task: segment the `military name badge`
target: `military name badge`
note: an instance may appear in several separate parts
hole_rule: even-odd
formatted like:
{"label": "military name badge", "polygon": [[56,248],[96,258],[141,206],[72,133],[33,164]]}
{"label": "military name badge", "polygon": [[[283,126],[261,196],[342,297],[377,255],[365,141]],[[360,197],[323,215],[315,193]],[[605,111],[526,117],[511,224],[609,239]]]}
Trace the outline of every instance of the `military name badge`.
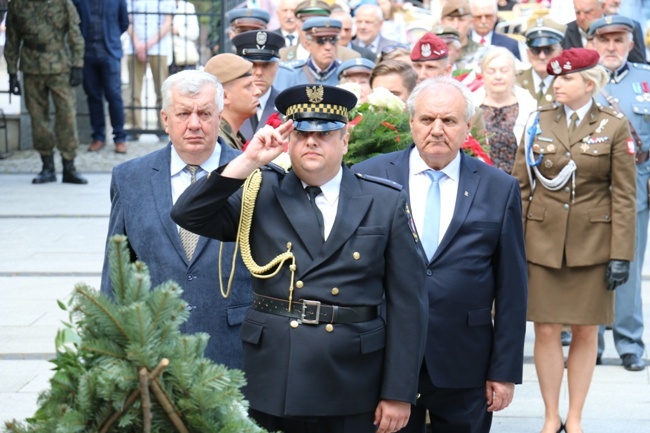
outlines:
{"label": "military name badge", "polygon": [[631,138],[626,139],[627,151],[630,154],[634,154],[636,153],[635,148],[634,140]]}

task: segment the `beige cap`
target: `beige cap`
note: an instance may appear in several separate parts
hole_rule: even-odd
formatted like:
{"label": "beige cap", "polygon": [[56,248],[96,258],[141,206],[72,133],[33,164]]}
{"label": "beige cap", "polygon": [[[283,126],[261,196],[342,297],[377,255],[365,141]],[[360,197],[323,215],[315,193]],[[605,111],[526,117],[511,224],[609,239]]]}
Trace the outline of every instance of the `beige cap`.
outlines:
{"label": "beige cap", "polygon": [[236,79],[251,75],[253,66],[253,63],[246,60],[232,53],[223,53],[212,57],[206,64],[204,68],[205,71],[215,76],[221,84],[225,84]]}
{"label": "beige cap", "polygon": [[446,5],[442,8],[441,17],[442,18],[450,16],[453,17],[460,17],[471,14],[469,4],[466,0],[447,0]]}

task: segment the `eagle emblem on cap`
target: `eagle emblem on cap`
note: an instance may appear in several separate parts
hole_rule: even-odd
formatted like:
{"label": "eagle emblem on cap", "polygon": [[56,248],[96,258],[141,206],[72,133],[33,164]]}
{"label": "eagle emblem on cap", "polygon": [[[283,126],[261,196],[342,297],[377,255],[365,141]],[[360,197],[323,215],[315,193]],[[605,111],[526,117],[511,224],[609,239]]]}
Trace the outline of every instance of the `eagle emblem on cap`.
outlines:
{"label": "eagle emblem on cap", "polygon": [[324,89],[322,85],[318,86],[314,86],[310,88],[308,85],[306,88],[306,93],[310,103],[318,103],[322,102],[324,94]]}
{"label": "eagle emblem on cap", "polygon": [[265,32],[259,31],[261,32],[257,32],[256,37],[256,41],[257,45],[259,45],[263,46],[266,44],[268,36],[267,36],[266,32]]}
{"label": "eagle emblem on cap", "polygon": [[557,60],[553,60],[552,62],[551,60],[551,67],[554,73],[557,74],[561,73],[562,72],[562,68],[560,66],[558,61]]}
{"label": "eagle emblem on cap", "polygon": [[421,56],[424,57],[430,57],[432,53],[430,44],[422,44],[421,47]]}

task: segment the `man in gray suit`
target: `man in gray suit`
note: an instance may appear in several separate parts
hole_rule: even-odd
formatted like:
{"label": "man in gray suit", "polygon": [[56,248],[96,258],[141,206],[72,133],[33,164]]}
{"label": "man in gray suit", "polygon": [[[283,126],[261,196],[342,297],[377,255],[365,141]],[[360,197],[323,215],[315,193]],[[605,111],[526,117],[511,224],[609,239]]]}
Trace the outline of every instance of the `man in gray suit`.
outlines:
{"label": "man in gray suit", "polygon": [[[227,293],[233,256],[233,244],[220,242],[183,231],[170,219],[170,211],[177,198],[191,183],[235,158],[240,152],[229,147],[219,138],[220,113],[223,106],[223,89],[215,77],[205,72],[194,70],[186,70],[170,76],[162,85],[162,119],[172,142],[159,150],[116,166],[113,171],[110,190],[111,208],[108,235],[123,234],[128,237],[132,258],[145,262],[150,269],[152,287],[172,279],[182,286],[184,299],[191,311],[189,319],[184,325],[183,331],[188,333],[205,332],[211,336],[205,354],[208,358],[232,368],[242,368],[242,345],[238,333],[245,314],[252,300],[250,275],[238,256],[232,282],[233,289],[226,299],[221,293]],[[107,258],[105,259],[102,279],[101,290],[107,294],[112,292]],[[224,270],[220,280],[219,267]]]}

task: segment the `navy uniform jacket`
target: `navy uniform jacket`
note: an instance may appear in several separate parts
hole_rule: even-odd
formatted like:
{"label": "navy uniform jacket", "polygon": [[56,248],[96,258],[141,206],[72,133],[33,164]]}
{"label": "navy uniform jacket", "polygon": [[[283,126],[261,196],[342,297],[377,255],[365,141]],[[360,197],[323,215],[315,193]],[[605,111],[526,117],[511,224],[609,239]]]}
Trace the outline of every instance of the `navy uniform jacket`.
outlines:
{"label": "navy uniform jacket", "polygon": [[[119,0],[109,1],[105,0],[103,3],[102,24],[103,32],[102,38],[108,53],[117,59],[122,59],[123,53],[121,39],[121,35],[128,29],[129,23],[126,0]],[[79,14],[81,22],[80,27],[85,40],[90,42],[90,19],[89,0],[73,0]]]}
{"label": "navy uniform jacket", "polygon": [[491,42],[493,46],[501,46],[507,49],[512,52],[517,59],[521,60],[521,55],[520,53],[518,41],[508,36],[493,32]]}
{"label": "navy uniform jacket", "polygon": [[[218,274],[220,241],[200,237],[192,261],[188,262],[178,232],[178,228],[170,216],[172,205],[170,164],[171,144],[159,150],[116,166],[113,170],[110,191],[112,205],[109,223],[108,237],[117,234],[127,235],[133,257],[146,263],[150,271],[152,288],[168,280],[176,281],[183,289],[183,297],[191,311],[188,321],[182,326],[182,331],[187,333],[206,332],[211,336],[204,355],[212,360],[232,368],[242,368],[242,350],[239,332],[245,313],[252,301],[251,278],[241,259],[237,260],[232,292],[227,300],[222,297],[219,286]],[[230,274],[233,254],[233,244],[224,243],[222,265],[225,288]],[[217,145],[221,146],[220,164],[225,164],[240,153],[223,144],[220,139]],[[102,274],[101,290],[106,293],[112,292],[107,259]]]}
{"label": "navy uniform jacket", "polygon": [[[650,67],[646,64],[628,63],[621,68],[605,87],[605,91],[615,99],[620,109],[636,131],[641,141],[640,145],[644,151],[650,151],[650,93],[641,93],[634,89],[641,87],[641,83],[650,83]],[[650,178],[650,158],[648,160],[636,166],[637,172],[637,211],[649,208],[648,197],[648,182]],[[596,97],[596,101],[605,106],[611,106],[600,92]]]}
{"label": "navy uniform jacket", "polygon": [[[521,198],[516,179],[493,167],[462,154],[457,200],[452,220],[432,260],[428,262],[423,248],[418,261],[419,272],[425,271],[429,305],[428,331],[425,355],[426,366],[434,385],[443,388],[468,388],[484,386],[486,380],[521,383],[522,376],[527,297],[527,266],[525,256],[521,215]],[[403,185],[408,190],[410,152],[415,149],[412,145],[407,149],[375,157],[353,166],[354,171],[383,177]],[[493,300],[495,304],[495,315],[492,319]]]}
{"label": "navy uniform jacket", "polygon": [[[292,170],[287,175],[277,169],[265,169],[253,216],[250,239],[252,255],[258,265],[264,265],[286,250],[289,242],[296,261],[294,301],[303,299],[320,301],[325,304],[347,306],[380,306],[385,301],[385,316],[364,322],[333,325],[333,332],[328,332],[323,324],[290,326],[291,318],[250,309],[247,314],[241,333],[244,344],[244,368],[248,383],[244,393],[252,408],[276,416],[342,416],[374,411],[380,398],[414,403],[426,329],[426,296],[424,290],[424,269],[418,264],[419,256],[407,217],[405,193],[383,180],[379,182],[361,179],[344,166],[336,220],[327,241],[323,244],[316,217],[300,181]],[[240,217],[242,180],[223,178],[216,171],[189,187],[178,200],[172,211],[172,218],[182,226],[202,235],[229,241],[234,241]],[[291,275],[288,262],[274,278],[253,280],[255,293],[284,300],[288,300]]]}

